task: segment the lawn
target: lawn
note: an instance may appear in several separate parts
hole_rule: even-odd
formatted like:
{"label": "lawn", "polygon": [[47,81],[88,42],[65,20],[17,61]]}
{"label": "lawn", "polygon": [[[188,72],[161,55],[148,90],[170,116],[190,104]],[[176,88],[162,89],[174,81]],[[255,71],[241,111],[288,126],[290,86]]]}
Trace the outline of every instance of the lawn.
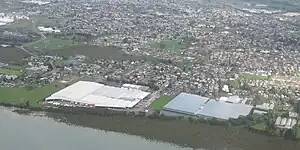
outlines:
{"label": "lawn", "polygon": [[244,74],[240,74],[239,77],[250,80],[267,80],[271,77],[266,75],[261,75],[246,73],[242,73]]}
{"label": "lawn", "polygon": [[30,105],[31,106],[36,107],[40,106],[38,102],[41,100],[42,100],[53,93],[54,93],[62,88],[63,88],[62,84],[54,83],[52,83],[44,86],[31,89],[24,87],[0,87],[0,102],[3,102],[13,104],[23,104],[27,101],[29,101]]}
{"label": "lawn", "polygon": [[250,126],[252,129],[259,131],[265,131],[266,127],[267,127],[266,123],[260,123],[258,124],[257,124]]}
{"label": "lawn", "polygon": [[164,106],[174,98],[174,96],[167,96],[165,95],[158,98],[158,99],[151,103],[150,107],[153,109],[158,110],[162,110]]}
{"label": "lawn", "polygon": [[186,48],[186,44],[180,40],[164,40],[158,43],[156,43],[150,44],[153,46],[151,47],[158,48],[166,50],[174,51],[178,51],[182,49]]}
{"label": "lawn", "polygon": [[29,43],[24,46],[26,49],[36,51],[48,51],[64,48],[70,47],[70,46],[74,45],[74,42],[70,39],[63,39],[52,37],[48,37],[47,39],[40,41]]}
{"label": "lawn", "polygon": [[300,141],[300,125],[297,125],[296,130],[296,139],[299,139]]}

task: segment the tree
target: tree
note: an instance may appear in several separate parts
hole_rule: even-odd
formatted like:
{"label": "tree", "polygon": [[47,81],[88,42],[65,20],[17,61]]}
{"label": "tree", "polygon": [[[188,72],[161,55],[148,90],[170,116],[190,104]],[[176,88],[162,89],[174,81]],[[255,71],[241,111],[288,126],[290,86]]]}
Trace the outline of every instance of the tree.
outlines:
{"label": "tree", "polygon": [[261,105],[263,100],[263,96],[259,95],[258,93],[257,96],[256,94],[253,100],[255,105]]}
{"label": "tree", "polygon": [[27,101],[26,100],[25,105],[27,108],[30,107],[30,103],[31,102]]}
{"label": "tree", "polygon": [[295,106],[295,110],[300,116],[300,101],[299,99]]}
{"label": "tree", "polygon": [[74,34],[72,37],[72,43],[74,44],[76,40],[76,36]]}

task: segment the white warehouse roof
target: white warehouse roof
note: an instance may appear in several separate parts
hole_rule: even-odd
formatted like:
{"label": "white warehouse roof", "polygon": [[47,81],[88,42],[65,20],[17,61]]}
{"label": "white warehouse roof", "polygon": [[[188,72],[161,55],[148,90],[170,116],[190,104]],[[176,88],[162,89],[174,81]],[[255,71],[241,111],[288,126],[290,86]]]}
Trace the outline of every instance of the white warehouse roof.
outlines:
{"label": "white warehouse roof", "polygon": [[103,84],[99,84],[94,82],[82,81],[80,81],[76,83],[51,95],[51,96],[45,99],[46,101],[55,100],[60,100],[58,99],[69,101],[82,103],[89,104],[94,104],[95,106],[102,107],[106,107],[127,108],[131,108],[133,107],[139,102],[151,93],[135,89],[119,88],[117,87],[107,86]]}

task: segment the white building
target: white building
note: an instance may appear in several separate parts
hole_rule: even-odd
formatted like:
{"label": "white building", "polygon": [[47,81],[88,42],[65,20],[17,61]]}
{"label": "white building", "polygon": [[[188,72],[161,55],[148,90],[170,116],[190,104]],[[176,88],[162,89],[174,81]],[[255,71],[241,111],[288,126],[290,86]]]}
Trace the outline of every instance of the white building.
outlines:
{"label": "white building", "polygon": [[131,108],[133,107],[142,100],[150,94],[149,92],[145,92],[140,90],[134,89],[121,88],[117,87],[107,86],[106,85],[93,82],[84,81],[80,81],[76,83],[51,95],[51,96],[45,99],[45,101],[55,101],[60,100],[78,103],[93,105],[97,107],[123,108]]}
{"label": "white building", "polygon": [[61,31],[57,29],[54,29],[50,27],[47,28],[42,26],[40,26],[39,25],[38,30],[42,32],[53,33],[61,33]]}
{"label": "white building", "polygon": [[34,4],[43,5],[51,3],[49,2],[44,1],[32,0],[30,2],[30,0],[26,1],[22,1],[23,3]]}
{"label": "white building", "polygon": [[267,111],[269,110],[273,110],[275,105],[274,103],[264,103],[261,105],[256,105],[256,108]]}
{"label": "white building", "polygon": [[275,120],[275,125],[279,128],[290,129],[294,127],[297,123],[297,120],[296,119],[288,118],[277,117],[276,122]]}
{"label": "white building", "polygon": [[0,26],[5,25],[8,23],[14,22],[14,18],[12,17],[6,16],[5,14],[1,13],[0,16]]}

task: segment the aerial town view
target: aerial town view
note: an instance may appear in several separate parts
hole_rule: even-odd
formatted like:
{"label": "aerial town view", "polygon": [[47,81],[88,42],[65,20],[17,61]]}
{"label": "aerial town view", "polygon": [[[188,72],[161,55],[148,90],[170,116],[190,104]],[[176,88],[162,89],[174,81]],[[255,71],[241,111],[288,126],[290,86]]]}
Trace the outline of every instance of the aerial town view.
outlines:
{"label": "aerial town view", "polygon": [[185,121],[191,124],[204,123],[215,125],[233,126],[237,128],[245,128],[251,132],[293,140],[300,140],[300,1],[294,0],[43,0],[39,1],[3,0],[0,4],[0,105],[5,106],[37,110],[59,109],[104,110],[140,116],[159,118],[165,120]]}

